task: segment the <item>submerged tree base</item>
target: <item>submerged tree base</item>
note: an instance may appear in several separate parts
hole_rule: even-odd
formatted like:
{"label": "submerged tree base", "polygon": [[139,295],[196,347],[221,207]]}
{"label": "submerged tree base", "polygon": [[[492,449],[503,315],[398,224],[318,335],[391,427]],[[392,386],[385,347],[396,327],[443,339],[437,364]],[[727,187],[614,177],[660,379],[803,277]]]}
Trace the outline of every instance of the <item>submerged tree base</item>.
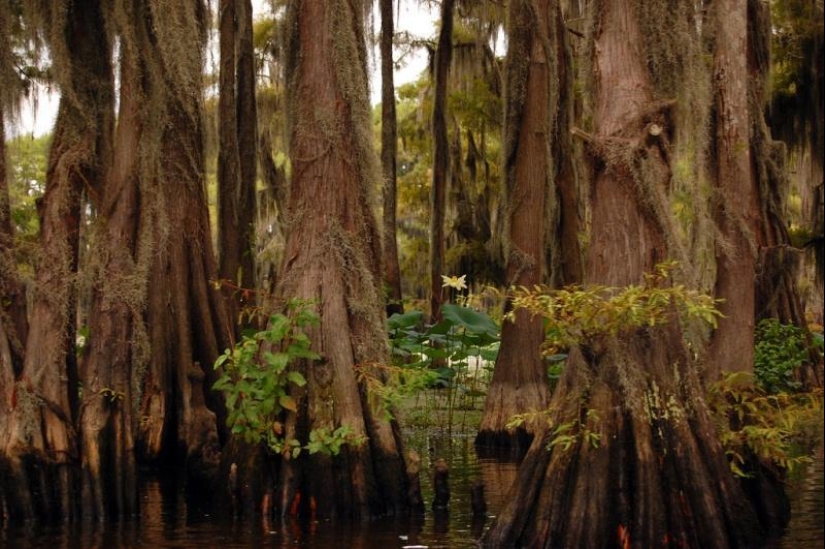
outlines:
{"label": "submerged tree base", "polygon": [[553,427],[534,441],[522,465],[507,505],[483,541],[488,548],[511,544],[534,547],[758,547],[765,534],[745,495],[730,470],[708,412],[699,394],[696,375],[673,328],[666,327],[640,330],[626,341],[608,340],[599,347],[572,351],[568,368],[551,403]]}

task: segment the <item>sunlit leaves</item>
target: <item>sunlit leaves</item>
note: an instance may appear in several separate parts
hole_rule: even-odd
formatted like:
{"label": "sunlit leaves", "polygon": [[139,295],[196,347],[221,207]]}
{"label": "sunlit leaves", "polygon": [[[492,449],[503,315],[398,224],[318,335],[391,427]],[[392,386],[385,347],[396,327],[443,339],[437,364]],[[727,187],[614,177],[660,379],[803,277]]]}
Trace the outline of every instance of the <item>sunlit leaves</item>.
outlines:
{"label": "sunlit leaves", "polygon": [[784,470],[792,470],[799,465],[810,461],[809,452],[806,442],[816,440],[821,437],[823,425],[823,395],[821,389],[808,393],[767,393],[756,384],[754,376],[748,372],[736,372],[728,374],[709,388],[707,402],[713,414],[720,440],[727,455],[731,471],[739,477],[753,476],[748,468],[752,461],[749,457],[754,455],[764,463],[771,463]]}
{"label": "sunlit leaves", "polygon": [[715,327],[721,314],[716,307],[718,301],[706,295],[671,281],[670,273],[674,266],[673,262],[658,265],[654,273],[646,275],[643,284],[617,288],[596,285],[587,287],[571,286],[556,290],[539,287],[513,289],[512,294],[512,309],[507,318],[513,321],[516,309],[523,309],[545,318],[546,354],[555,355],[570,347],[603,335],[615,335],[641,328],[657,326],[671,321],[676,313],[684,319],[699,319]]}

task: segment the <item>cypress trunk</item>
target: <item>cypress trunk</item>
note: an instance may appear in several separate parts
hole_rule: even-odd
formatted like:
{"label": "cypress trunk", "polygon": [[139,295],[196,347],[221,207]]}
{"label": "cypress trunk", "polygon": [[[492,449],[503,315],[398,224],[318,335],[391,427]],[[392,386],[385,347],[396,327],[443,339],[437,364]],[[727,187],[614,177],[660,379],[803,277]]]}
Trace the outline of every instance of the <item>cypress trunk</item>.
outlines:
{"label": "cypress trunk", "polygon": [[79,457],[74,422],[78,407],[78,375],[75,354],[75,277],[77,270],[81,196],[84,190],[96,195],[108,157],[111,135],[113,90],[109,52],[109,40],[100,6],[84,1],[41,6],[49,12],[41,14],[48,23],[46,30],[62,92],[48,161],[45,193],[39,203],[40,223],[40,255],[22,373],[10,391],[10,409],[6,410],[6,438],[0,451],[3,472],[2,485],[11,518],[71,518],[79,512],[77,466]]}
{"label": "cypress trunk", "polygon": [[[406,477],[399,429],[372,406],[356,369],[367,371],[388,360],[381,291],[380,246],[372,193],[380,175],[371,144],[362,4],[358,1],[304,0],[290,3],[287,74],[291,75],[288,95],[292,175],[287,213],[289,231],[276,294],[283,298],[309,300],[321,320],[318,326],[305,330],[321,360],[294,365],[307,381],[306,387],[289,386],[296,411],[284,419],[284,437],[307,443],[310,431],[348,426],[356,437],[367,437],[362,444],[345,444],[336,456],[303,452],[296,458],[276,457],[271,465],[275,510],[283,514],[303,514],[321,517],[366,517],[406,511]],[[258,478],[267,479],[268,470],[260,470]],[[232,463],[242,468],[248,460]]]}
{"label": "cypress trunk", "polygon": [[[536,547],[621,547],[634,546],[749,547],[757,545],[762,534],[757,519],[730,470],[702,396],[702,388],[675,316],[668,324],[613,336],[607,335],[590,338],[571,350],[564,374],[550,404],[553,429],[567,425],[568,431],[551,429],[534,439],[504,508],[483,541],[488,546],[514,545]],[[593,222],[585,283],[619,287],[643,283],[643,274],[676,253],[670,247],[669,224],[659,217],[671,173],[659,136],[671,130],[661,109],[655,108],[644,60],[643,41],[631,1],[606,0],[594,6],[595,134],[589,143],[597,163],[593,200]],[[558,433],[573,436],[564,445]]]}

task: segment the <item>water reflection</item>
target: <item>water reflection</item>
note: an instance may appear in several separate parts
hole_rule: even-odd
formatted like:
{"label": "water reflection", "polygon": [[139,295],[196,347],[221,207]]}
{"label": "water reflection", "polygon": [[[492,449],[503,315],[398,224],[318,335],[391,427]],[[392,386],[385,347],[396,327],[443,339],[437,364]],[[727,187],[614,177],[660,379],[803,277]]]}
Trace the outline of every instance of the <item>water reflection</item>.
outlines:
{"label": "water reflection", "polygon": [[[516,477],[517,462],[477,457],[471,436],[430,432],[409,433],[408,445],[422,456],[422,491],[428,510],[423,516],[352,524],[344,522],[324,521],[301,524],[291,521],[268,521],[236,520],[214,515],[195,500],[187,500],[177,474],[162,476],[144,473],[140,487],[141,516],[113,523],[85,523],[45,528],[21,527],[0,529],[0,547],[45,547],[51,549],[105,549],[134,546],[172,548],[292,547],[328,548],[339,547],[360,549],[387,548],[421,545],[431,548],[469,548],[477,546],[477,541],[504,504],[508,488]],[[779,543],[781,549],[823,547],[823,452],[821,447],[804,476],[791,490],[794,515],[788,532]],[[432,481],[428,473],[433,462],[443,457],[450,465],[450,486],[452,495],[448,512],[436,514],[431,511]],[[471,507],[471,487],[479,478],[484,481],[488,512],[483,516],[474,518]]]}
{"label": "water reflection", "polygon": [[780,542],[781,549],[791,549],[823,547],[825,538],[825,499],[823,463],[824,447],[820,445],[814,456],[813,460],[806,468],[800,479],[791,484],[789,491],[793,513],[787,532]]}

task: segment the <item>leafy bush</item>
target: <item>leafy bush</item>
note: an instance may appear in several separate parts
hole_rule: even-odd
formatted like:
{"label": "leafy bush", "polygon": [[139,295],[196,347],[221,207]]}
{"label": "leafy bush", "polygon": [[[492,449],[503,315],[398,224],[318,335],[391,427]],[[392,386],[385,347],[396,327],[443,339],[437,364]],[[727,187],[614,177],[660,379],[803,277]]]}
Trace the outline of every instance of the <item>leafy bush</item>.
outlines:
{"label": "leafy bush", "polygon": [[798,390],[801,385],[795,378],[795,370],[804,364],[809,360],[809,352],[804,331],[795,326],[780,324],[777,319],[764,319],[758,325],[755,332],[755,345],[754,370],[758,386],[769,393],[792,392]]}
{"label": "leafy bush", "polygon": [[311,342],[304,329],[319,323],[319,319],[306,302],[294,301],[289,304],[287,314],[274,314],[270,318],[266,329],[243,337],[232,349],[228,349],[216,361],[214,367],[222,370],[222,374],[212,388],[224,392],[228,412],[227,423],[232,433],[241,436],[250,444],[264,442],[272,452],[297,457],[303,448],[312,453],[321,452],[328,455],[336,455],[344,443],[359,444],[364,440],[355,436],[350,426],[344,425],[331,432],[326,429],[313,430],[306,445],[295,439],[287,439],[284,434],[283,414],[297,411],[296,403],[289,394],[289,385],[305,386],[306,382],[303,374],[289,367],[297,360],[316,360],[321,357],[311,349]]}
{"label": "leafy bush", "polygon": [[453,409],[472,407],[476,399],[485,396],[486,379],[497,356],[500,337],[499,326],[486,314],[465,306],[445,303],[442,307],[442,321],[432,325],[425,325],[422,312],[416,310],[390,316],[388,324],[393,364],[382,368],[386,375],[383,380],[366,379],[372,393],[381,395],[387,409],[395,405],[402,396],[416,393],[424,389],[433,388],[447,389],[448,425],[452,422]]}
{"label": "leafy bush", "polygon": [[756,383],[753,375],[748,372],[736,372],[728,374],[709,388],[707,403],[714,417],[720,440],[728,457],[731,469],[737,476],[746,477],[753,475],[748,469],[753,463],[749,456],[755,456],[784,470],[793,471],[798,465],[809,462],[812,442],[821,439],[823,419],[823,395],[821,390],[805,393],[768,393]]}
{"label": "leafy bush", "polygon": [[645,275],[644,284],[618,288],[595,285],[584,287],[574,285],[559,289],[551,289],[540,287],[515,289],[512,293],[512,310],[507,317],[512,318],[516,309],[520,308],[545,318],[545,341],[543,351],[546,357],[555,357],[561,361],[561,356],[573,345],[585,344],[597,337],[625,333],[636,329],[664,324],[670,321],[675,311],[684,319],[698,319],[715,327],[720,314],[713,298],[672,282],[669,274],[677,265],[673,262],[667,262],[656,266],[655,273]]}

